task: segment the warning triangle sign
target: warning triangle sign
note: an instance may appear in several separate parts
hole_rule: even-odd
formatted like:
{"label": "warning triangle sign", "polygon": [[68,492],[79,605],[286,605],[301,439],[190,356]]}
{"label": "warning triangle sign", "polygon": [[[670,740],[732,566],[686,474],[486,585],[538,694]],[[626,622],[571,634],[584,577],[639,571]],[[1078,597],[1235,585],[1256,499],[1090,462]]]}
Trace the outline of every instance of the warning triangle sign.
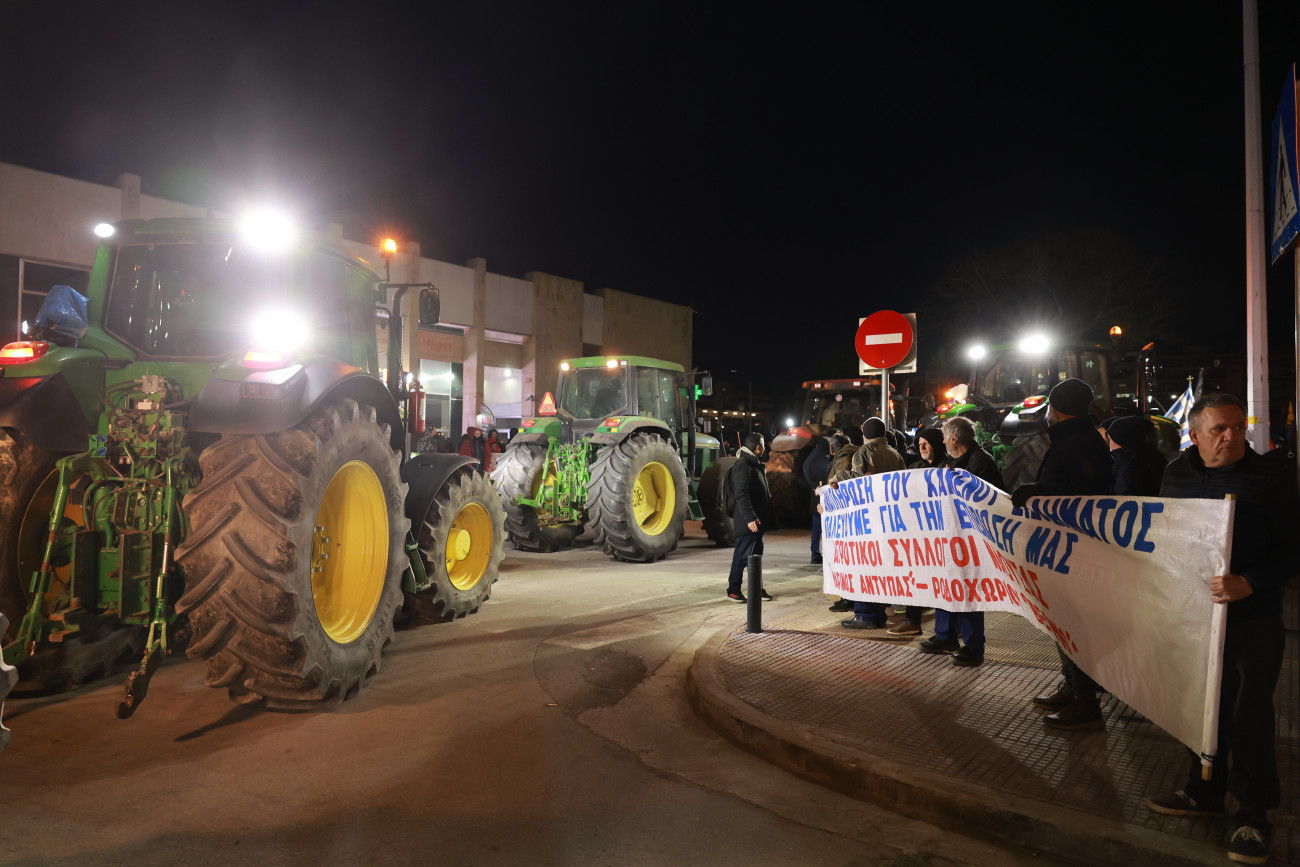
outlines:
{"label": "warning triangle sign", "polygon": [[552,416],[557,414],[556,409],[556,405],[553,397],[550,392],[546,392],[538,408],[538,414],[543,415]]}
{"label": "warning triangle sign", "polygon": [[1272,240],[1275,244],[1297,213],[1296,194],[1291,181],[1291,171],[1288,159],[1285,135],[1278,135],[1277,176],[1274,194],[1273,230]]}

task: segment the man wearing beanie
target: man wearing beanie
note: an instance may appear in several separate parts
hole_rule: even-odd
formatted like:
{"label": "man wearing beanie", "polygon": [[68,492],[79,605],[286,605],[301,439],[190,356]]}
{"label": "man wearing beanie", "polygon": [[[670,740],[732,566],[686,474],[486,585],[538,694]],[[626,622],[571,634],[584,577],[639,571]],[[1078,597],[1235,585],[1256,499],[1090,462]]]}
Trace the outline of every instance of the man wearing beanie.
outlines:
{"label": "man wearing beanie", "polygon": [[[863,444],[854,455],[849,477],[853,477],[906,469],[905,462],[899,453],[887,443],[886,426],[880,417],[870,417],[862,423]],[[884,627],[886,620],[885,606],[879,603],[855,601],[851,605],[855,617],[840,622],[843,627],[853,629],[878,629]],[[832,481],[845,480],[841,478]]]}
{"label": "man wearing beanie", "polygon": [[[1013,505],[1020,507],[1032,496],[1096,496],[1112,493],[1112,463],[1107,444],[1097,433],[1089,412],[1094,398],[1091,388],[1081,380],[1073,378],[1058,383],[1050,392],[1047,416],[1049,444],[1035,482],[1019,486],[1012,494]],[[1104,728],[1104,719],[1100,710],[1098,685],[1057,646],[1064,682],[1053,692],[1036,696],[1033,700],[1034,707],[1051,712],[1044,720],[1045,725],[1055,729],[1072,730],[1079,729],[1100,730]]]}

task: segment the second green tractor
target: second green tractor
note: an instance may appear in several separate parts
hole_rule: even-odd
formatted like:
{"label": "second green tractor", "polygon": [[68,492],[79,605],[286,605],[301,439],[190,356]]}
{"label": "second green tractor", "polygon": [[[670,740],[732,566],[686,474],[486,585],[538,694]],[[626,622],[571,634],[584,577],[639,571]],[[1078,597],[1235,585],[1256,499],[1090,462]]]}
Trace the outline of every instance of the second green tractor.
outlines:
{"label": "second green tractor", "polygon": [[505,506],[507,536],[517,549],[547,553],[568,547],[590,526],[596,544],[615,559],[633,562],[657,562],[677,546],[687,519],[700,520],[716,509],[716,501],[702,507],[697,496],[698,479],[714,461],[720,445],[715,438],[696,432],[695,397],[711,393],[710,376],[671,362],[636,356],[603,356],[570,359],[561,363],[557,390],[540,400],[536,417],[523,420],[519,434],[500,458],[492,477]]}

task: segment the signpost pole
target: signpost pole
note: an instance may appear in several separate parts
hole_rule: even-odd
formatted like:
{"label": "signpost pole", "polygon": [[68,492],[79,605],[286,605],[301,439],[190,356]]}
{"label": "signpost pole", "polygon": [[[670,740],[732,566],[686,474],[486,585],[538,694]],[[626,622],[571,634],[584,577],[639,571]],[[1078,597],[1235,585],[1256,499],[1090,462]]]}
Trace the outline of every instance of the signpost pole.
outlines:
{"label": "signpost pole", "polygon": [[1243,0],[1246,204],[1247,261],[1246,266],[1247,298],[1247,375],[1248,437],[1256,452],[1263,454],[1269,450],[1269,421],[1267,315],[1263,199],[1263,182],[1260,104],[1258,27],[1256,0]]}
{"label": "signpost pole", "polygon": [[883,368],[881,371],[881,418],[884,422],[886,429],[891,429],[893,426],[891,422],[890,413],[891,408],[889,398],[889,389],[890,387],[889,376],[891,368]]}

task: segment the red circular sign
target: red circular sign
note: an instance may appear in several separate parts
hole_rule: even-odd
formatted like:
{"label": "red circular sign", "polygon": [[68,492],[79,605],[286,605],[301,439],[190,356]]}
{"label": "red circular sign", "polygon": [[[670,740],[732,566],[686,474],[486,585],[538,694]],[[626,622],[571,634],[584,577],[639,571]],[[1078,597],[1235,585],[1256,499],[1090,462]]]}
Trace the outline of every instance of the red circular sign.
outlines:
{"label": "red circular sign", "polygon": [[913,345],[914,335],[910,321],[902,314],[889,310],[883,310],[872,314],[864,319],[858,328],[855,343],[858,356],[869,367],[883,369],[894,368],[907,357]]}

